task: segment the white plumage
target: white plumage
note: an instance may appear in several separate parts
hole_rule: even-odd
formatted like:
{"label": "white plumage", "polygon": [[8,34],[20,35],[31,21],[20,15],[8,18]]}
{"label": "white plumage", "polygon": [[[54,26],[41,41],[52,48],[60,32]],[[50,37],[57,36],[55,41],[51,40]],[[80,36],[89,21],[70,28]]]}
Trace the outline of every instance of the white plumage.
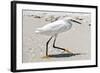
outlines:
{"label": "white plumage", "polygon": [[41,34],[50,35],[52,36],[59,33],[64,32],[68,30],[72,27],[72,23],[71,19],[67,18],[67,19],[58,20],[54,22],[48,24],[40,28],[36,28],[38,29],[34,32]]}

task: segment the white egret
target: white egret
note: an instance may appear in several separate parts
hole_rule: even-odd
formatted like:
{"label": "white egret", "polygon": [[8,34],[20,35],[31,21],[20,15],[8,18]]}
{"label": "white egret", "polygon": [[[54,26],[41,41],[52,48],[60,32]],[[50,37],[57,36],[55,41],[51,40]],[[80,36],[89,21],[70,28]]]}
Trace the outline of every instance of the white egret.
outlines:
{"label": "white egret", "polygon": [[46,56],[48,57],[49,56],[48,51],[48,45],[51,39],[54,37],[53,47],[67,52],[69,53],[73,53],[71,52],[67,49],[62,48],[58,47],[55,46],[56,38],[58,34],[69,30],[70,28],[71,30],[72,25],[75,23],[82,24],[76,20],[69,17],[67,18],[66,18],[59,20],[56,21],[48,24],[40,28],[36,28],[38,29],[34,32],[41,34],[48,35],[52,37],[47,41],[46,46]]}

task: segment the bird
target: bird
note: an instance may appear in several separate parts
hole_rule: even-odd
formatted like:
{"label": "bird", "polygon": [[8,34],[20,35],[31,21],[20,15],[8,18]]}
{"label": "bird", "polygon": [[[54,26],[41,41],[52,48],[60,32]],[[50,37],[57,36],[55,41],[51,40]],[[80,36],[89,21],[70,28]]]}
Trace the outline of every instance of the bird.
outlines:
{"label": "bird", "polygon": [[50,36],[50,37],[46,43],[46,57],[49,57],[48,50],[48,46],[51,39],[54,38],[53,44],[53,48],[59,49],[65,51],[69,53],[73,53],[67,49],[66,49],[59,47],[55,46],[56,40],[56,39],[58,35],[59,34],[63,32],[65,32],[71,29],[73,24],[78,23],[76,24],[80,24],[82,23],[77,20],[72,18],[73,17],[68,17],[66,18],[65,18],[52,22],[45,25],[41,27],[36,29],[35,32],[36,33],[45,35]]}

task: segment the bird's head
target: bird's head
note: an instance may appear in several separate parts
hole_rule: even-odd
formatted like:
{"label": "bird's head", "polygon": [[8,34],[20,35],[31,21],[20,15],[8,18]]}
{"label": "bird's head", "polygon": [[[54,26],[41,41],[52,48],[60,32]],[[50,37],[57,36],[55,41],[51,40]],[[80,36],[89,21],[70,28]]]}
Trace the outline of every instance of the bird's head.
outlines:
{"label": "bird's head", "polygon": [[73,22],[80,24],[82,23],[78,21],[80,20],[75,20],[77,19],[70,17],[68,17],[63,20]]}

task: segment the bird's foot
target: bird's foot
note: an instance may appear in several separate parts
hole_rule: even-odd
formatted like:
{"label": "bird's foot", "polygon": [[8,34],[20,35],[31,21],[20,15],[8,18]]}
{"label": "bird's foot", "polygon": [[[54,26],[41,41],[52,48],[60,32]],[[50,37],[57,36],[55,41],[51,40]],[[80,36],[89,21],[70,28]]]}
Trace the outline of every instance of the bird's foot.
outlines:
{"label": "bird's foot", "polygon": [[70,51],[68,50],[70,49],[65,49],[64,47],[64,52],[68,52],[70,54],[74,54]]}
{"label": "bird's foot", "polygon": [[48,54],[47,56],[43,56],[42,58],[48,59],[49,58]]}

